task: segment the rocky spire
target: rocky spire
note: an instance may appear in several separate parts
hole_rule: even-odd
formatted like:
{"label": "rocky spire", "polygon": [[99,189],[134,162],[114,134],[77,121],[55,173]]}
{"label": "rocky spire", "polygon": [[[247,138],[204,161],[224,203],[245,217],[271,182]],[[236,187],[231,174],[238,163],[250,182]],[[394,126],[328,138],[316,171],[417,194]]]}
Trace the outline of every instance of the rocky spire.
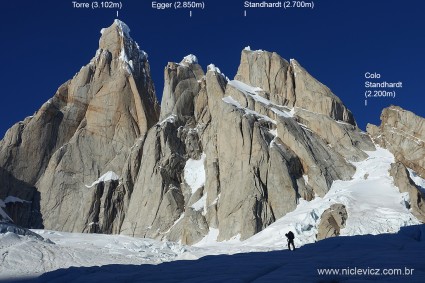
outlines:
{"label": "rocky spire", "polygon": [[[157,122],[159,110],[146,53],[140,50],[137,44],[129,35],[129,29],[122,21],[116,20],[110,27],[103,29],[96,56],[71,79],[60,87],[52,99],[45,103],[35,115],[12,127],[0,143],[0,179],[1,185],[0,197],[13,195],[32,202],[42,212],[44,226],[53,229],[73,231],[96,231],[90,223],[98,222],[100,208],[93,203],[99,203],[105,187],[103,183],[88,190],[85,185],[91,184],[104,174],[110,172],[120,175],[130,149],[137,138],[143,138],[149,128]],[[27,226],[40,226],[41,218],[34,223],[17,223]],[[110,190],[117,186],[117,181],[111,180]]]}
{"label": "rocky spire", "polygon": [[113,23],[110,27],[101,30],[102,35],[99,41],[99,48],[93,61],[91,62],[97,61],[101,55],[110,54],[115,66],[123,68],[130,74],[139,74],[139,72],[143,71],[143,66],[147,61],[147,53],[140,49],[137,43],[131,38],[129,27],[123,22],[117,19]]}
{"label": "rocky spire", "polygon": [[[180,63],[169,62],[165,68],[164,73],[164,87],[161,105],[161,113],[160,120],[162,120],[173,114],[183,116],[188,114],[187,112],[193,112],[193,105],[190,101],[194,99],[189,97],[198,92],[198,81],[202,79],[204,73],[201,67],[198,63],[198,59],[195,55],[191,54],[184,57]],[[189,110],[177,113],[176,112],[176,104],[180,99],[181,103],[185,103],[187,107],[179,107],[179,110]]]}
{"label": "rocky spire", "polygon": [[122,51],[126,52],[129,51],[124,49],[135,42],[133,40],[130,36],[130,30],[127,25],[120,20],[116,19],[111,26],[107,28],[103,28],[101,31],[101,37],[99,41],[99,49],[108,51],[112,54],[113,58],[117,58],[121,55]]}

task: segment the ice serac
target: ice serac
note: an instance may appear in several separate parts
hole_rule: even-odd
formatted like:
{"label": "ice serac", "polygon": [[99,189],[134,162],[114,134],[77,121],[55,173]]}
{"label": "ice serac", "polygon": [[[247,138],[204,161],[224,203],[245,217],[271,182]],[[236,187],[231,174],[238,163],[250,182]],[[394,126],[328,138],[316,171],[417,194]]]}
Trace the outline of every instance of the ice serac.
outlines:
{"label": "ice serac", "polygon": [[[158,121],[159,108],[150,74],[150,69],[146,54],[129,35],[129,29],[122,21],[116,20],[110,27],[103,29],[96,56],[71,79],[62,85],[53,97],[47,102],[31,117],[24,120],[11,128],[0,143],[0,199],[10,195],[14,195],[31,202],[33,207],[41,213],[34,219],[16,219],[16,223],[29,227],[44,227],[49,229],[84,232],[96,231],[105,232],[112,231],[114,225],[119,225],[113,220],[122,212],[121,203],[126,192],[116,189],[119,180],[102,181],[89,188],[85,186],[91,184],[108,171],[120,173],[129,156],[130,149],[138,138],[145,137],[147,130]],[[104,223],[98,223],[104,218]]]}

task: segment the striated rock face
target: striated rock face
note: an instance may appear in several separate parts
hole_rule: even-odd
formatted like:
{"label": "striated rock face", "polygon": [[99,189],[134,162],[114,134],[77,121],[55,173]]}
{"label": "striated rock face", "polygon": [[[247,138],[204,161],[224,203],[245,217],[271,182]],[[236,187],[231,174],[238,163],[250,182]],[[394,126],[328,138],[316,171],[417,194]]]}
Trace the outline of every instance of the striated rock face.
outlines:
{"label": "striated rock face", "polygon": [[[168,63],[164,71],[164,87],[160,112],[156,98],[146,55],[130,37],[128,26],[116,20],[111,27],[103,30],[96,56],[69,81],[62,85],[52,99],[43,105],[37,113],[12,127],[0,143],[0,200],[13,195],[25,201],[5,209],[16,223],[28,227],[45,227],[49,229],[81,232],[112,233],[171,240],[189,244],[198,242],[209,233],[218,233],[218,241],[238,237],[245,240],[296,208],[299,198],[309,200],[326,194],[335,180],[349,180],[356,171],[351,162],[366,159],[365,150],[374,150],[374,145],[368,135],[359,130],[351,113],[331,91],[312,77],[295,60],[287,61],[273,52],[242,50],[240,66],[234,80],[229,80],[212,64],[204,71],[194,55],[185,56],[180,63]],[[332,234],[337,234],[337,226],[332,226]]]}
{"label": "striated rock face", "polygon": [[295,106],[312,112],[326,115],[338,121],[346,122],[350,124],[355,125],[354,117],[350,111],[345,107],[340,99],[331,92],[329,88],[319,82],[308,73],[296,60],[292,59],[288,62],[277,54],[264,51],[258,51],[242,50],[241,62],[235,79],[246,83],[250,85],[259,87],[269,94],[270,100],[274,103],[291,107]]}
{"label": "striated rock face", "polygon": [[[43,219],[26,220],[22,218],[16,219],[17,223],[26,226],[71,231],[93,231],[91,226],[100,216],[98,206],[117,206],[113,209],[119,210],[119,197],[112,198],[109,196],[119,194],[116,189],[118,182],[87,188],[85,184],[90,184],[107,171],[121,172],[128,156],[130,148],[136,139],[145,135],[148,129],[157,122],[159,111],[146,55],[129,36],[129,28],[123,23],[117,20],[108,28],[103,30],[96,56],[71,79],[60,87],[52,99],[45,103],[37,113],[12,127],[0,143],[0,179],[1,183],[0,198],[9,195],[18,196],[38,206]],[[109,222],[107,226],[115,225]],[[117,199],[118,203],[112,203]]]}
{"label": "striated rock face", "polygon": [[381,125],[378,127],[368,123],[367,131],[376,143],[389,150],[393,153],[397,161],[399,161],[407,167],[412,169],[424,178],[425,174],[425,119],[416,115],[413,113],[396,106],[391,106],[384,109],[381,115]]}

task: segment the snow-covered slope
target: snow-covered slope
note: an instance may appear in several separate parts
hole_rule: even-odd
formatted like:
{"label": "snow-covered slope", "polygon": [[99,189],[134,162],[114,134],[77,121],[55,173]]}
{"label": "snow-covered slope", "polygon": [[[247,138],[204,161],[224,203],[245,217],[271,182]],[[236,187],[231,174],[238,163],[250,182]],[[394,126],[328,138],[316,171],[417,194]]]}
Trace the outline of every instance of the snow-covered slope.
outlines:
{"label": "snow-covered slope", "polygon": [[[411,225],[420,224],[419,220],[414,217],[406,206],[409,199],[407,193],[401,193],[393,183],[393,179],[389,174],[390,165],[394,162],[394,157],[388,150],[378,147],[376,151],[366,152],[370,157],[363,161],[353,163],[356,167],[356,173],[350,181],[335,181],[330,190],[323,198],[317,197],[310,202],[300,199],[297,208],[254,236],[242,242],[234,243],[233,246],[238,245],[250,247],[261,247],[267,249],[278,249],[286,245],[286,238],[284,234],[291,230],[296,234],[295,245],[300,246],[315,242],[322,213],[334,203],[340,203],[345,205],[348,213],[348,219],[345,228],[341,230],[341,235],[351,236],[368,234],[395,233],[399,231],[400,227]],[[214,235],[218,235],[217,231],[214,231],[196,246],[227,246],[229,243],[218,243],[212,239]]]}
{"label": "snow-covered slope", "polygon": [[[13,275],[15,279],[22,279],[26,277],[33,277],[45,273],[38,278],[24,280],[24,282],[157,282],[369,282],[422,282],[425,275],[425,265],[422,260],[422,254],[425,247],[425,225],[403,227],[398,234],[388,234],[330,238],[314,244],[309,244],[295,251],[279,251],[246,253],[231,255],[208,256],[195,261],[176,261],[161,263],[159,262],[183,258],[188,251],[183,252],[184,247],[147,240],[116,236],[58,233],[49,231],[38,231],[45,236],[57,241],[56,246],[9,233],[0,236],[1,254],[0,274],[3,280]],[[191,248],[190,254],[195,258],[204,254],[208,249]],[[360,272],[369,272],[369,275],[359,275]],[[336,271],[345,275],[335,275]],[[140,264],[149,262],[158,264]],[[323,275],[318,273],[332,273]]]}
{"label": "snow-covered slope", "polygon": [[130,264],[134,265],[147,264],[157,264],[166,261],[189,258],[195,258],[188,251],[189,247],[185,247],[176,243],[164,242],[160,242],[148,239],[144,239],[115,235],[87,234],[59,232],[44,230],[32,230],[45,238],[53,242],[53,243],[46,242],[30,236],[23,236],[8,232],[4,234],[0,234],[0,254],[3,255],[0,259],[0,280],[9,278],[24,277],[32,277],[37,276],[43,273],[62,268],[67,268],[73,266],[97,266],[111,264]]}

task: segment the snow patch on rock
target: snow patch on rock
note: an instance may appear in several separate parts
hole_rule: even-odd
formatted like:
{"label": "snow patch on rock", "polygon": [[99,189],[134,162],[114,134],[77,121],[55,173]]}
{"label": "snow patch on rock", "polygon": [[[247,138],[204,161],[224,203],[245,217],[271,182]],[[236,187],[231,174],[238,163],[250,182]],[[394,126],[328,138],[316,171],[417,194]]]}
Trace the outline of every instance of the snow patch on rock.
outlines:
{"label": "snow patch on rock", "polygon": [[232,80],[229,82],[229,86],[230,85],[237,89],[241,91],[245,94],[258,95],[258,92],[263,91],[262,89],[258,87],[254,87],[237,80]]}
{"label": "snow patch on rock", "polygon": [[416,172],[409,168],[407,168],[410,177],[416,185],[417,186],[418,186],[421,191],[425,193],[425,179],[421,178]]}
{"label": "snow patch on rock", "polygon": [[302,176],[305,182],[305,184],[308,184],[309,180],[308,175],[305,174]]}
{"label": "snow patch on rock", "polygon": [[237,80],[232,80],[227,83],[241,92],[246,96],[251,98],[256,101],[270,108],[273,112],[279,116],[287,118],[294,118],[294,108],[290,109],[284,106],[276,104],[267,99],[260,95],[261,92],[264,92],[264,90],[258,87],[254,87]]}
{"label": "snow patch on rock", "polygon": [[265,51],[261,49],[256,50],[252,50],[250,46],[247,46],[242,50],[246,51],[250,51],[258,53],[262,53]]}
{"label": "snow patch on rock", "polygon": [[207,71],[209,71],[216,72],[221,74],[221,73],[220,69],[213,64],[209,64],[207,67]]}
{"label": "snow patch on rock", "polygon": [[185,165],[184,170],[184,179],[191,189],[193,195],[199,188],[200,188],[204,186],[206,178],[204,163],[206,157],[206,153],[202,153],[201,158],[198,160],[192,159],[188,159]]}
{"label": "snow patch on rock", "polygon": [[207,193],[205,193],[200,199],[191,206],[195,211],[198,211],[203,210],[202,214],[205,215],[206,213],[207,206],[206,203],[207,197]]}
{"label": "snow patch on rock", "polygon": [[4,198],[4,202],[5,204],[10,203],[18,203],[16,202],[23,203],[31,203],[31,201],[29,201],[23,200],[17,197],[13,196],[7,196],[5,200]]}
{"label": "snow patch on rock", "polygon": [[188,54],[190,55],[185,56],[182,61],[181,64],[187,64],[185,65],[193,64],[197,64],[198,62],[198,60],[196,56],[192,54]]}
{"label": "snow patch on rock", "polygon": [[163,120],[157,123],[157,125],[161,126],[167,123],[175,123],[177,116],[174,114],[172,114],[168,116]]}
{"label": "snow patch on rock", "polygon": [[90,188],[96,185],[101,182],[105,182],[109,181],[114,180],[114,181],[119,180],[119,176],[115,173],[113,171],[109,171],[100,177],[90,185],[84,185],[88,188]]}
{"label": "snow patch on rock", "polygon": [[245,108],[241,106],[239,102],[238,102],[230,96],[228,96],[221,99],[226,103],[231,105],[239,109],[244,111],[246,115],[253,115],[257,117],[258,119],[266,121],[272,123],[276,125],[277,123],[276,121],[265,115],[259,113],[248,108]]}
{"label": "snow patch on rock", "polygon": [[[118,19],[115,19],[114,22],[118,27],[120,31],[121,36],[123,36],[130,37],[129,32],[130,34],[130,29],[125,23]],[[101,32],[103,35],[102,31],[101,29]]]}
{"label": "snow patch on rock", "polygon": [[212,71],[210,72],[214,72],[221,75],[223,77],[229,82],[230,81],[228,77],[223,73],[222,73],[220,69],[213,64],[209,64],[207,67],[207,72]]}

